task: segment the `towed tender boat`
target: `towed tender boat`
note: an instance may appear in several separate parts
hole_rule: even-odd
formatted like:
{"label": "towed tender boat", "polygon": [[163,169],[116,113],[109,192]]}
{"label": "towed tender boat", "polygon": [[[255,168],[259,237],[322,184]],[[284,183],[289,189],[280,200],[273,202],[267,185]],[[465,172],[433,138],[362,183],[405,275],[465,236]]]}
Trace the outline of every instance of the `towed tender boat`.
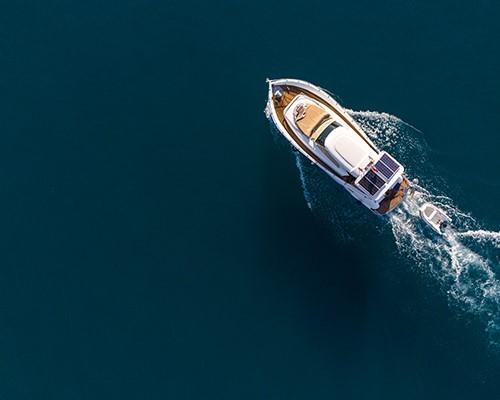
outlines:
{"label": "towed tender boat", "polygon": [[266,112],[283,136],[299,151],[312,162],[320,167],[333,179],[347,190],[350,194],[375,213],[381,215],[389,214],[405,198],[409,183],[403,173],[405,168],[387,152],[379,150],[347,112],[327,93],[321,88],[304,81],[293,79],[279,79],[277,80],[268,80],[269,88]]}
{"label": "towed tender boat", "polygon": [[437,233],[441,235],[446,227],[451,223],[451,219],[446,215],[446,213],[434,205],[430,203],[425,203],[419,208],[419,212],[420,216],[424,221],[429,226]]}

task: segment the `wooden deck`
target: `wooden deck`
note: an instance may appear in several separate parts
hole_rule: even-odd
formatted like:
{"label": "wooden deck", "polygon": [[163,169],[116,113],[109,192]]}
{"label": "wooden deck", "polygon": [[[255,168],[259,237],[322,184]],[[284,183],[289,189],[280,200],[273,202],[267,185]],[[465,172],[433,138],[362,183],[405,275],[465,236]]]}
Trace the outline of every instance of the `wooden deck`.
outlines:
{"label": "wooden deck", "polygon": [[[321,159],[317,157],[315,153],[297,137],[294,131],[288,125],[285,119],[284,114],[285,109],[297,95],[305,92],[300,91],[296,88],[288,88],[287,87],[285,91],[279,102],[273,97],[274,102],[274,106],[279,120],[284,127],[297,145],[307,154],[312,158],[325,169],[335,176],[347,182],[352,182],[354,181],[353,177],[348,176],[344,177],[340,175]],[[307,92],[307,95],[313,97],[312,93]]]}
{"label": "wooden deck", "polygon": [[[292,86],[280,86],[283,91],[283,95],[279,100],[273,95],[274,106],[278,119],[285,128],[296,144],[307,154],[326,170],[349,184],[353,184],[355,178],[349,175],[346,177],[341,176],[327,164],[316,156],[314,152],[297,137],[293,130],[288,125],[285,119],[284,112],[285,108],[289,105],[296,96],[303,94],[319,102],[332,109],[325,101],[313,93],[305,89],[299,88]],[[409,183],[405,176],[398,190],[393,189],[388,191],[386,197],[380,204],[379,208],[373,211],[380,215],[385,215],[391,211],[404,199]],[[351,128],[361,136],[369,146],[373,148],[373,146],[359,131],[359,130],[346,116],[334,109],[332,110]]]}
{"label": "wooden deck", "polygon": [[[302,94],[306,95],[308,97],[312,98],[330,109],[348,126],[352,129],[373,149],[378,153],[378,151],[370,141],[366,139],[364,135],[360,131],[358,127],[351,122],[344,114],[333,108],[322,99],[312,92],[305,89],[292,86],[279,86],[284,90],[284,94],[279,102],[273,95],[274,105],[280,121],[284,126],[288,128],[284,116],[284,111],[285,109],[297,95]],[[292,129],[287,129],[288,132]]]}
{"label": "wooden deck", "polygon": [[403,180],[400,185],[400,189],[393,189],[388,191],[384,200],[380,204],[379,208],[373,211],[381,215],[384,215],[390,212],[399,205],[404,198],[406,194],[407,188],[409,187],[409,183],[406,177],[403,175]]}

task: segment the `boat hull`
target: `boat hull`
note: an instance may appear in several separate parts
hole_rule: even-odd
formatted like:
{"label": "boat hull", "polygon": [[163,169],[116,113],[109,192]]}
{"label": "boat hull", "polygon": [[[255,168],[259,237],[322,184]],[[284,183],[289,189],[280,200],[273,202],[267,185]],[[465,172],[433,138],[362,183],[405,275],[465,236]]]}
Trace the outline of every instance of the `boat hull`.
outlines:
{"label": "boat hull", "polygon": [[[340,105],[337,101],[321,88],[304,81],[292,79],[269,80],[268,104],[266,108],[266,113],[283,136],[303,155],[313,163],[317,165],[334,180],[348,191],[354,197],[367,207],[377,214],[384,215],[393,210],[405,197],[409,182],[404,176],[397,190],[390,190],[386,199],[379,203],[374,203],[373,199],[366,195],[353,184],[353,179],[342,175],[326,160],[314,152],[312,148],[305,143],[289,124],[286,119],[284,113],[287,105],[291,103],[296,96],[303,94],[326,106],[328,110],[331,110],[340,121],[358,135],[372,149],[378,154],[380,151],[354,120]],[[277,100],[275,93],[275,88],[280,88],[281,97]]]}
{"label": "boat hull", "polygon": [[440,235],[444,234],[443,233],[443,229],[447,226],[447,224],[451,223],[451,219],[446,215],[446,213],[437,207],[430,203],[424,203],[419,209],[419,214],[421,218],[432,230]]}

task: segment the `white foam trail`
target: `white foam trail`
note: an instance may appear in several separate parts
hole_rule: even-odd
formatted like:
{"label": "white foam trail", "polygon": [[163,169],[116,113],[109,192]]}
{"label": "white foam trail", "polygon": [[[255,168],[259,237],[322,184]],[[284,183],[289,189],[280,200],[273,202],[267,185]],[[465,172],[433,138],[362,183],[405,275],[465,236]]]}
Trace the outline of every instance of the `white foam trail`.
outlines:
{"label": "white foam trail", "polygon": [[[427,271],[433,278],[438,280],[452,302],[463,310],[476,315],[484,322],[492,344],[500,347],[500,280],[495,272],[500,272],[497,254],[489,248],[490,243],[496,249],[500,248],[500,232],[484,230],[470,214],[458,209],[450,198],[441,192],[441,187],[446,186],[444,182],[434,179],[438,174],[428,158],[429,149],[420,131],[393,116],[370,112],[352,112],[351,115],[358,120],[362,127],[377,145],[389,151],[402,161],[406,167],[408,175],[412,175],[429,184],[429,189],[416,185],[414,196],[409,198],[388,217],[399,250],[415,260],[419,271]],[[452,219],[454,229],[448,231],[441,237],[430,231],[418,217],[418,207],[425,202],[431,202],[444,209]]]}
{"label": "white foam trail", "polygon": [[500,232],[490,231],[480,229],[478,230],[471,230],[464,232],[457,233],[458,236],[463,237],[470,237],[475,239],[481,242],[491,242],[497,247],[495,248],[500,248]]}
{"label": "white foam trail", "polygon": [[[461,211],[443,191],[447,185],[429,159],[430,150],[420,131],[396,117],[385,113],[348,110],[374,142],[381,148],[391,153],[403,164],[410,179],[417,177],[425,186],[415,185],[415,194],[404,201],[389,217],[388,221],[398,249],[414,261],[415,270],[439,282],[444,292],[448,294],[451,303],[463,310],[473,314],[483,321],[491,343],[500,347],[500,281],[497,275],[500,271],[499,264],[500,233],[484,229],[469,213]],[[317,217],[327,223],[341,240],[356,240],[368,226],[380,225],[381,220],[372,215],[363,207],[355,207],[351,197],[342,190],[338,194],[338,186],[316,167],[299,154],[295,155],[306,202]],[[425,202],[434,203],[446,211],[453,221],[453,229],[449,230],[442,236],[433,233],[418,216],[418,207]]]}
{"label": "white foam trail", "polygon": [[[461,232],[449,230],[441,237],[429,231],[422,221],[415,218],[416,201],[410,199],[394,212],[390,217],[391,226],[398,248],[416,261],[416,267],[420,272],[427,273],[439,282],[444,291],[448,294],[450,301],[464,311],[474,314],[485,323],[486,329],[489,335],[490,343],[498,349],[500,345],[500,282],[495,272],[498,268],[498,263],[493,255],[481,243],[492,238],[498,240],[499,232],[492,232],[480,229]],[[456,212],[453,218],[460,226],[459,216],[464,213]],[[473,238],[473,243],[464,243],[464,238]],[[427,196],[426,201],[433,200]],[[466,222],[470,223],[468,215]]]}

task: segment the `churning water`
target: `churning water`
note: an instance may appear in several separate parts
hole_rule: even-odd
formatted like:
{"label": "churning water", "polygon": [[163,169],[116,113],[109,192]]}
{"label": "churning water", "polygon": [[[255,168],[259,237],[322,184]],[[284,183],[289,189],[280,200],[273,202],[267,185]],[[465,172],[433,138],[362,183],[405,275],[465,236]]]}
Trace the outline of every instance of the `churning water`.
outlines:
{"label": "churning water", "polygon": [[[305,198],[309,207],[321,222],[334,232],[337,239],[352,241],[361,240],[368,229],[373,235],[373,228],[380,235],[393,235],[399,252],[410,259],[415,271],[437,281],[448,297],[451,306],[460,311],[474,314],[483,322],[492,348],[500,350],[500,291],[499,266],[500,232],[492,231],[475,220],[471,214],[460,210],[446,194],[447,184],[430,160],[430,149],[420,131],[396,117],[385,113],[347,110],[360,125],[378,147],[389,152],[405,166],[407,176],[410,180],[417,179],[419,183],[414,184],[414,195],[409,197],[393,212],[388,217],[380,218],[371,214],[364,206],[356,206],[355,201],[324,173],[299,153],[295,154]],[[418,216],[418,209],[424,202],[430,202],[442,208],[452,218],[452,227],[442,236],[433,233]],[[273,128],[275,139],[280,134]]]}

